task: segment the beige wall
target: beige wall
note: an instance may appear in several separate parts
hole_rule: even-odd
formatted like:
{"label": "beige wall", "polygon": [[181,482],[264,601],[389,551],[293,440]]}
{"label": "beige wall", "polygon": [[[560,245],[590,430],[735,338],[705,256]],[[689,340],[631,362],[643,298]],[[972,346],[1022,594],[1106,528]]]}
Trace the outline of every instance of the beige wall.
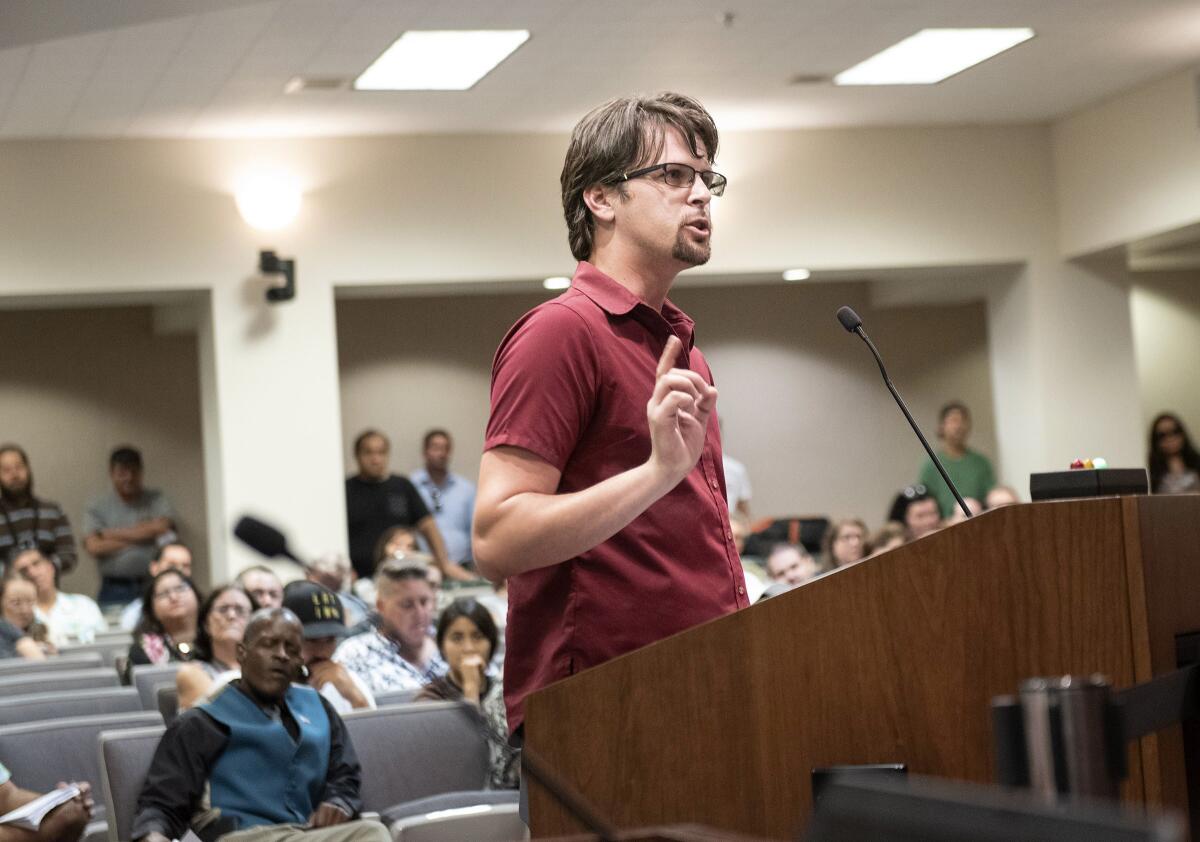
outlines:
{"label": "beige wall", "polygon": [[[80,545],[84,508],[92,497],[108,489],[107,458],[114,445],[131,442],[142,450],[146,465],[146,484],[165,490],[179,514],[181,535],[195,550],[200,563],[196,578],[203,587],[207,582],[204,488],[201,451],[197,353],[194,335],[154,335],[152,312],[149,307],[113,307],[87,310],[12,310],[0,312],[0,333],[4,349],[0,388],[0,438],[25,446],[34,468],[37,493],[62,504],[70,519]],[[94,562],[81,550],[79,569],[64,580],[66,589],[95,595],[99,581]]]}
{"label": "beige wall", "polygon": [[1200,434],[1200,335],[1200,270],[1187,273],[1140,274],[1132,291],[1131,302],[1142,403],[1141,408],[1147,429],[1152,418],[1161,411],[1177,412],[1187,425],[1194,441]]}
{"label": "beige wall", "polygon": [[[987,453],[996,451],[983,304],[917,306],[879,312],[871,310],[863,284],[792,286],[780,284],[733,288],[683,288],[672,297],[697,320],[697,338],[715,371],[728,451],[747,465],[754,485],[753,512],[764,515],[821,512],[862,515],[874,525],[880,521],[894,491],[915,479],[922,452],[882,383],[866,348],[842,329],[832,315],[840,304],[851,303],[868,322],[894,379],[923,427],[933,435],[937,408],[950,397],[966,400],[976,412],[975,444]],[[548,296],[491,296],[347,300],[338,302],[339,364],[347,471],[353,470],[350,448],[354,436],[367,425],[383,428],[393,439],[393,468],[404,473],[420,464],[420,436],[431,426],[446,426],[456,438],[455,470],[474,478],[487,417],[490,364],[496,346],[515,318]]]}

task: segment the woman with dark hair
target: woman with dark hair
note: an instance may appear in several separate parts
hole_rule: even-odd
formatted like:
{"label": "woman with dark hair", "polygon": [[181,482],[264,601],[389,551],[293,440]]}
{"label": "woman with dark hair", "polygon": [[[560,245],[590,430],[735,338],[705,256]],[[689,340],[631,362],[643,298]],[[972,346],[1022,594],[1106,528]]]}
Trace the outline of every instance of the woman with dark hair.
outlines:
{"label": "woman with dark hair", "polygon": [[194,648],[194,659],[181,667],[176,676],[179,710],[186,710],[203,700],[215,689],[240,673],[237,657],[237,646],[242,640],[248,619],[257,606],[245,590],[237,584],[226,584],[217,588],[203,602],[199,610]]}
{"label": "woman with dark hair", "polygon": [[464,701],[480,708],[488,724],[491,765],[490,784],[493,789],[517,788],[519,779],[516,756],[507,744],[508,732],[501,679],[488,676],[487,670],[497,646],[498,632],[490,612],[473,598],[455,599],[442,613],[436,629],[436,642],[449,671],[423,687],[416,696],[416,700]]}
{"label": "woman with dark hair", "polygon": [[821,558],[823,569],[830,570],[856,563],[866,557],[868,552],[867,539],[868,533],[864,522],[857,518],[846,518],[833,522],[823,537]]}
{"label": "woman with dark hair", "polygon": [[1151,491],[1156,494],[1200,493],[1200,455],[1193,446],[1182,422],[1175,414],[1163,412],[1155,418],[1150,429],[1149,451],[1148,460]]}
{"label": "woman with dark hair", "polygon": [[171,662],[193,660],[200,595],[191,579],[176,570],[168,569],[153,577],[143,592],[143,616],[134,632],[134,640],[129,649],[129,665],[164,664]]}

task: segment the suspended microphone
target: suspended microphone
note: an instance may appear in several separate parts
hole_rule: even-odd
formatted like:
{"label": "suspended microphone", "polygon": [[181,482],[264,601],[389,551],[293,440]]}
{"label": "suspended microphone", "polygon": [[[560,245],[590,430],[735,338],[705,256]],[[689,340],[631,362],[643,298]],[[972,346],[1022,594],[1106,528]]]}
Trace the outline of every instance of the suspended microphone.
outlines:
{"label": "suspended microphone", "polygon": [[865,343],[874,357],[887,387],[943,479],[946,483],[967,518],[972,517],[972,513],[958,489],[947,473],[942,463],[929,444],[891,380],[887,372],[880,354],[861,326],[863,321],[854,310],[848,306],[842,306],[836,311],[837,319],[847,331],[858,335]]}
{"label": "suspended microphone", "polygon": [[308,565],[302,561],[289,549],[286,537],[277,528],[250,516],[242,516],[235,525],[234,535],[253,550],[268,558],[284,557],[307,569]]}

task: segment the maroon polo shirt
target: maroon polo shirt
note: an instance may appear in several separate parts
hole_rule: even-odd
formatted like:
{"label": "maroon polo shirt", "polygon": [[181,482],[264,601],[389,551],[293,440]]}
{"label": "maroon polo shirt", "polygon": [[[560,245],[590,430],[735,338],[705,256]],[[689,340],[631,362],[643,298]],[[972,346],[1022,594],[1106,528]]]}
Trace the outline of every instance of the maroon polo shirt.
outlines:
{"label": "maroon polo shirt", "polygon": [[[684,480],[613,537],[572,560],[510,577],[504,684],[510,729],[523,723],[523,701],[529,693],[557,680],[690,627],[748,605],[742,569],[729,522],[717,414],[711,414],[702,458]],[[657,363],[670,335],[678,336],[686,350],[675,365],[691,368],[712,384],[712,375],[694,340],[694,322],[668,300],[659,313],[589,263],[580,262],[569,291],[529,312],[514,325],[499,347],[493,364],[490,415],[484,449],[513,445],[533,453],[562,472],[557,493],[580,491],[645,462],[652,451],[645,408],[654,388]]]}

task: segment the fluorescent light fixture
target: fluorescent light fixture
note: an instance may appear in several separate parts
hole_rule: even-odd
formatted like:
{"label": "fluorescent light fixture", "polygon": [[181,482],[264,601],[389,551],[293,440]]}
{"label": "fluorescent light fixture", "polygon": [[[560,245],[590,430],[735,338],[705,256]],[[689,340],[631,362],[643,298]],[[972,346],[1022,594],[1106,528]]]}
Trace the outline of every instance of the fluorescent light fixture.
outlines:
{"label": "fluorescent light fixture", "polygon": [[248,224],[259,230],[272,231],[287,227],[297,216],[301,207],[302,194],[299,180],[289,173],[276,170],[261,170],[247,174],[239,179],[235,191],[235,201],[240,214]]}
{"label": "fluorescent light fixture", "polygon": [[545,279],[542,284],[544,288],[549,291],[559,291],[568,289],[571,284],[570,278],[563,276],[551,277]]}
{"label": "fluorescent light fixture", "polygon": [[791,282],[808,280],[811,276],[810,270],[801,268],[787,269],[782,274],[783,280]]}
{"label": "fluorescent light fixture", "polygon": [[833,77],[836,85],[901,85],[934,84],[984,61],[1033,37],[1035,33],[1031,28],[975,28],[971,29],[924,29]]}
{"label": "fluorescent light fixture", "polygon": [[405,32],[353,82],[355,90],[468,90],[525,42],[530,36],[529,30],[500,30],[466,31],[431,30]]}

